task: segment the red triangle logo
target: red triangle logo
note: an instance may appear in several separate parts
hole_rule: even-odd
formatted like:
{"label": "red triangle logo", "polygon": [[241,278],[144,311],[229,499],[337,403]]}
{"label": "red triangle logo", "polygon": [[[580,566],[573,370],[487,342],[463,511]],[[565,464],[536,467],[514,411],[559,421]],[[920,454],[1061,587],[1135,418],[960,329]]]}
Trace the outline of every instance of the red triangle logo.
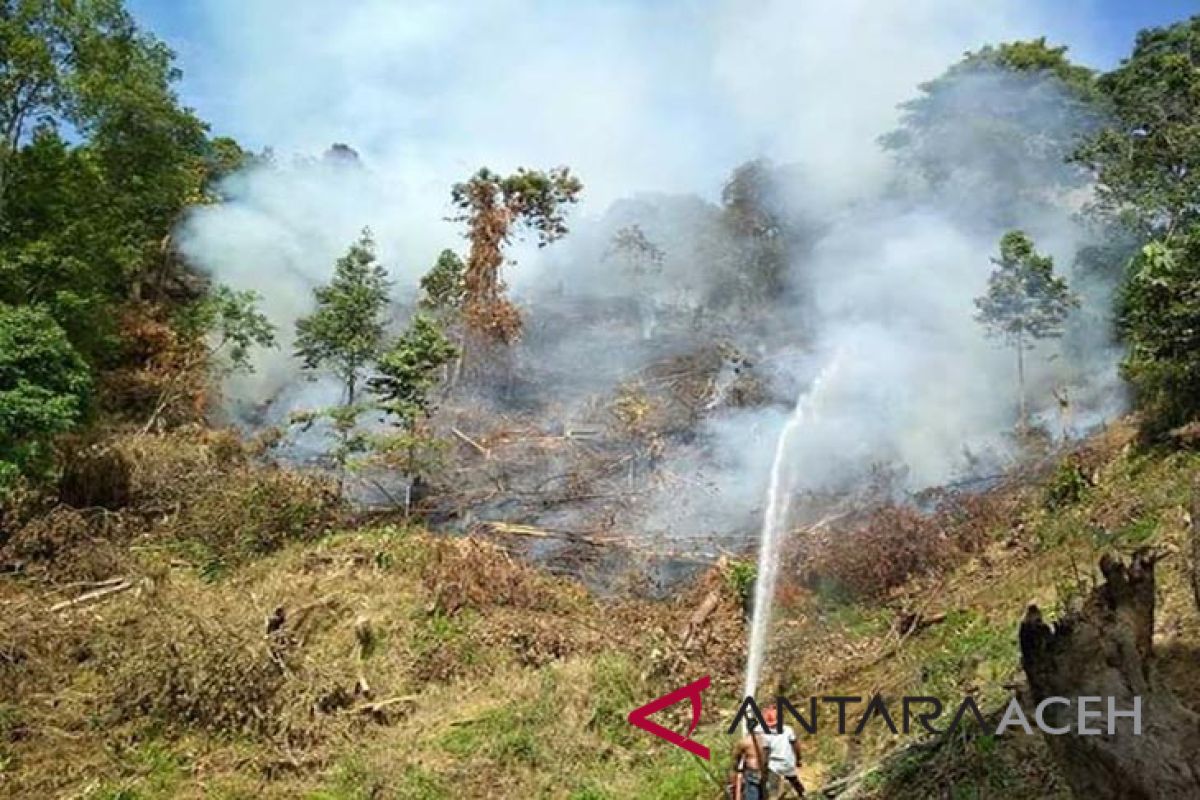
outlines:
{"label": "red triangle logo", "polygon": [[[710,757],[710,749],[688,738],[694,731],[699,723],[702,706],[701,693],[710,686],[710,676],[705,676],[696,681],[662,696],[630,712],[627,718],[630,724],[689,752],[707,761]],[[649,720],[649,716],[684,700],[690,698],[692,714],[691,723],[686,736],[678,733]]]}

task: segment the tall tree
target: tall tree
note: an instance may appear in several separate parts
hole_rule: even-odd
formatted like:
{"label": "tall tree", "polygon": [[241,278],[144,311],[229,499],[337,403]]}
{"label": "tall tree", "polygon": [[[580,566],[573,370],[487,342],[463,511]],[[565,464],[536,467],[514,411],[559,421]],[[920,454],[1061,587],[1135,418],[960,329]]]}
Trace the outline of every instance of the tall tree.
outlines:
{"label": "tall tree", "polygon": [[452,186],[452,201],[458,212],[452,220],[465,223],[470,247],[464,278],[465,288],[464,316],[468,330],[486,342],[510,343],[519,338],[522,325],[519,311],[504,293],[506,287],[501,277],[505,248],[521,230],[532,230],[540,246],[548,245],[566,234],[565,207],[576,202],[583,185],[565,166],[544,172],[522,168],[504,177],[484,167],[468,180]]}
{"label": "tall tree", "polygon": [[1000,256],[991,260],[996,267],[989,279],[986,294],[976,299],[977,319],[991,335],[1001,338],[1017,352],[1019,423],[1023,427],[1027,420],[1024,353],[1042,339],[1062,337],[1064,323],[1070,311],[1078,305],[1078,300],[1061,277],[1055,275],[1053,259],[1036,251],[1033,242],[1022,231],[1010,231],[1000,240]]}
{"label": "tall tree", "polygon": [[665,258],[665,252],[648,238],[640,225],[635,223],[619,228],[612,237],[604,259],[615,259],[634,289],[634,301],[641,319],[642,335],[645,340],[651,338],[654,329],[656,300],[651,282],[661,274]]}
{"label": "tall tree", "polygon": [[1085,137],[1095,132],[1103,119],[1104,99],[1096,89],[1094,73],[1068,60],[1067,48],[1049,46],[1043,38],[986,46],[968,54],[936,78],[920,85],[918,97],[901,104],[901,125],[880,140],[906,170],[901,174],[916,191],[947,195],[949,204],[971,222],[981,221],[989,228],[1018,226],[1029,209],[1052,203],[1061,195],[1084,186],[1089,176],[1081,166],[1068,159]]}
{"label": "tall tree", "polygon": [[754,160],[738,166],[722,188],[722,227],[732,243],[728,277],[721,285],[728,296],[726,302],[733,301],[749,307],[758,307],[783,292],[790,257],[787,226],[782,207],[781,190],[772,164],[763,160]]}
{"label": "tall tree", "polygon": [[343,402],[335,407],[300,416],[297,421],[309,424],[317,417],[327,417],[332,420],[337,446],[331,455],[340,472],[346,468],[352,456],[368,449],[369,443],[357,430],[358,417],[367,409],[359,400],[358,392],[369,370],[383,353],[385,346],[385,314],[388,304],[389,284],[386,271],[377,261],[371,232],[365,229],[360,237],[336,263],[330,284],[314,289],[316,308],[311,314],[298,320],[296,326],[295,354],[302,360],[305,369],[326,371],[342,382]]}
{"label": "tall tree", "polygon": [[1119,325],[1129,344],[1123,368],[1139,408],[1143,435],[1152,439],[1200,415],[1200,360],[1196,332],[1200,317],[1196,312],[1200,296],[1200,121],[1200,15],[1170,26],[1140,31],[1131,55],[1097,82],[1112,109],[1109,124],[1076,153],[1079,160],[1093,171],[1097,184],[1092,212],[1112,227],[1122,229],[1133,243],[1131,260],[1121,259],[1126,284],[1120,298]]}
{"label": "tall tree", "polygon": [[297,320],[295,350],[307,370],[327,370],[341,381],[346,405],[353,405],[367,369],[381,354],[384,343],[384,317],[388,302],[389,283],[386,270],[377,262],[374,242],[369,230],[364,229],[360,237],[336,263],[333,277],[329,284],[314,289],[316,307],[312,314]]}
{"label": "tall tree", "polygon": [[1200,70],[1200,15],[1168,27],[1140,31],[1133,52],[1118,68],[1102,76],[1097,83],[1112,108],[1110,123],[1078,151],[1078,159],[1093,171],[1097,179],[1096,209],[1106,216],[1123,221],[1147,238],[1169,238],[1200,219]]}
{"label": "tall tree", "polygon": [[111,367],[137,348],[122,348],[118,336],[119,308],[131,299],[152,299],[165,283],[158,279],[167,267],[179,267],[163,243],[184,208],[203,197],[229,153],[229,140],[207,140],[205,125],[179,103],[172,87],[179,76],[170,49],[140,29],[119,0],[52,2],[45,0],[0,0],[0,302],[42,304],[66,331],[74,347],[95,367]]}

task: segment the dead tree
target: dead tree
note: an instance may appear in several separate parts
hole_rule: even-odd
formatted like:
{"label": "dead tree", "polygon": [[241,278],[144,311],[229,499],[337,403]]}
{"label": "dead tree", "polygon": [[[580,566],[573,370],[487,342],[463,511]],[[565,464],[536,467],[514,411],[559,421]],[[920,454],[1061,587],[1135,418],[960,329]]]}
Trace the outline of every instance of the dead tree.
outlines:
{"label": "dead tree", "polygon": [[[1052,696],[1072,699],[1072,707],[1057,704],[1046,707],[1046,722],[1052,726],[1073,728],[1071,734],[1046,736],[1047,743],[1077,797],[1093,800],[1158,800],[1200,797],[1200,718],[1153,679],[1152,644],[1155,604],[1154,566],[1158,556],[1140,549],[1127,566],[1120,558],[1103,557],[1099,565],[1106,582],[1094,588],[1081,609],[1070,612],[1052,628],[1044,623],[1036,606],[1030,606],[1020,629],[1020,642],[1026,676],[1034,704]],[[1131,719],[1118,719],[1114,733],[1101,735],[1078,735],[1076,698],[1089,697],[1113,698],[1117,710],[1132,710],[1135,698],[1141,697],[1141,735],[1135,735]],[[1105,719],[1090,724],[1105,730]]]}

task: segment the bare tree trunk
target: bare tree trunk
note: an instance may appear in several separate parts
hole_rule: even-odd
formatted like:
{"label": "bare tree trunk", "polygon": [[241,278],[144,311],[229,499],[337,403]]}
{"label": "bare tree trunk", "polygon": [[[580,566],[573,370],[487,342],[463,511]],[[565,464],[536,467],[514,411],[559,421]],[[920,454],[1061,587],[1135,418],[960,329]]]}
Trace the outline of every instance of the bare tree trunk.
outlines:
{"label": "bare tree trunk", "polygon": [[[1200,718],[1155,681],[1152,669],[1152,639],[1155,601],[1154,556],[1144,549],[1135,554],[1130,564],[1106,556],[1099,564],[1106,582],[1094,589],[1081,611],[1070,613],[1052,629],[1043,623],[1037,606],[1030,606],[1019,632],[1024,667],[1033,701],[1037,704],[1049,697],[1070,698],[1073,706],[1047,706],[1046,723],[1060,727],[1071,726],[1072,733],[1045,737],[1076,796],[1090,800],[1164,800],[1200,797]],[[1098,697],[1106,718],[1089,723],[1105,732],[1101,735],[1078,735],[1077,702],[1079,697]],[[1141,734],[1136,735],[1131,718],[1117,719],[1114,733],[1107,730],[1109,697],[1118,711],[1133,710],[1136,698],[1140,698]]]}

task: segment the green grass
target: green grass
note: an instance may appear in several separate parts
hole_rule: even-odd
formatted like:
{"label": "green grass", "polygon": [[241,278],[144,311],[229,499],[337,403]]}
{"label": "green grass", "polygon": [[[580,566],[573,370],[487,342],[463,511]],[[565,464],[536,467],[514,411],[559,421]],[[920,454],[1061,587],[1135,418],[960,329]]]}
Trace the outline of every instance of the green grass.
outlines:
{"label": "green grass", "polygon": [[383,789],[385,784],[381,777],[357,757],[346,757],[333,770],[326,787],[309,795],[306,800],[373,800]]}

